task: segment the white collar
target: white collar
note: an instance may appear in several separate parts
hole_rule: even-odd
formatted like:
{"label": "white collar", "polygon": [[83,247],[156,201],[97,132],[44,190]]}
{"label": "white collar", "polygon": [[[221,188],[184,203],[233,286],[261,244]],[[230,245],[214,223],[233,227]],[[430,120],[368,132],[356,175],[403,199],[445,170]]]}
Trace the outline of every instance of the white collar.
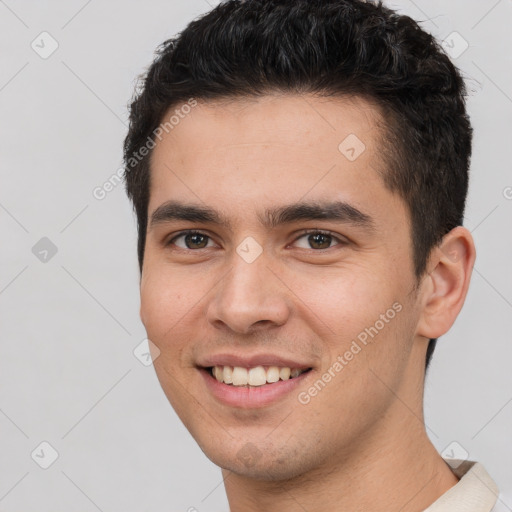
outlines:
{"label": "white collar", "polygon": [[424,512],[491,512],[498,499],[499,490],[496,484],[489,475],[483,466],[480,462],[466,460],[452,459],[444,459],[446,463],[450,466],[451,471],[460,479],[458,483],[453,486],[428,507]]}

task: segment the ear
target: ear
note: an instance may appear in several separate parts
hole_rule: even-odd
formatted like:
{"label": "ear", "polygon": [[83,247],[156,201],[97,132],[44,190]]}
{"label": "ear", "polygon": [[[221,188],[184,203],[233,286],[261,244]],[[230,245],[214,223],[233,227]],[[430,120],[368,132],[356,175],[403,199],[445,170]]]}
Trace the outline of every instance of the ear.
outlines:
{"label": "ear", "polygon": [[421,305],[422,309],[417,329],[417,334],[430,339],[439,337],[447,332],[452,326],[462,307],[466,297],[476,256],[476,252],[474,242],[470,232],[462,226],[458,226],[445,235],[440,244],[433,249],[430,256],[427,269],[427,274],[421,285]]}

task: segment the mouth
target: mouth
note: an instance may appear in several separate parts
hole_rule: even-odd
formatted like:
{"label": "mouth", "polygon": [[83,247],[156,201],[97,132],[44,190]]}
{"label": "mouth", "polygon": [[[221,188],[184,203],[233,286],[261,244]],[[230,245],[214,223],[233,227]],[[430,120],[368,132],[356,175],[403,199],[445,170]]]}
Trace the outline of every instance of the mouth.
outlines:
{"label": "mouth", "polygon": [[259,365],[251,368],[247,368],[236,366],[216,366],[208,367],[207,370],[219,383],[223,383],[230,386],[252,388],[257,388],[263,386],[271,385],[281,381],[285,381],[299,377],[301,374],[309,372],[312,368],[296,368],[272,366],[263,366]]}
{"label": "mouth", "polygon": [[260,408],[280,402],[286,399],[296,400],[298,395],[298,389],[313,372],[313,367],[299,367],[266,365],[259,365],[250,367],[223,365],[218,364],[214,366],[197,367],[204,380],[208,394],[214,398],[216,402],[232,408],[245,409]]}

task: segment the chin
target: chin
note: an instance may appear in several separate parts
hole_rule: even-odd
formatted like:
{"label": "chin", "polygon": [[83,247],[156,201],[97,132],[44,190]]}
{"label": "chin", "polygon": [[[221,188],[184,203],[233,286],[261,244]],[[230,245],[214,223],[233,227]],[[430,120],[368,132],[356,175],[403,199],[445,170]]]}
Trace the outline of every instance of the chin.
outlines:
{"label": "chin", "polygon": [[196,439],[201,449],[212,462],[221,468],[232,472],[243,477],[264,481],[284,481],[296,478],[313,469],[321,463],[318,453],[310,454],[305,450],[298,447],[284,442],[282,446],[278,447],[268,439],[264,439],[259,442],[253,440],[245,442],[239,440],[235,442],[231,439],[224,439],[223,443],[219,443],[218,439],[214,443],[201,443]]}

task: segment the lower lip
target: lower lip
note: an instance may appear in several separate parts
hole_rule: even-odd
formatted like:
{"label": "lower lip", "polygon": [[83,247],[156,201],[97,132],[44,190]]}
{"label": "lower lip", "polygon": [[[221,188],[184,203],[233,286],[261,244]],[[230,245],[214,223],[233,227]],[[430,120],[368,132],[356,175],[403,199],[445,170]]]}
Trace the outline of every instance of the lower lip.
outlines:
{"label": "lower lip", "polygon": [[225,384],[218,381],[211,374],[209,370],[202,368],[199,370],[205,381],[207,387],[216,399],[224,404],[234,407],[244,408],[256,408],[266,406],[281,399],[296,390],[309,375],[311,370],[303,373],[297,377],[286,380],[260,386],[249,388]]}

